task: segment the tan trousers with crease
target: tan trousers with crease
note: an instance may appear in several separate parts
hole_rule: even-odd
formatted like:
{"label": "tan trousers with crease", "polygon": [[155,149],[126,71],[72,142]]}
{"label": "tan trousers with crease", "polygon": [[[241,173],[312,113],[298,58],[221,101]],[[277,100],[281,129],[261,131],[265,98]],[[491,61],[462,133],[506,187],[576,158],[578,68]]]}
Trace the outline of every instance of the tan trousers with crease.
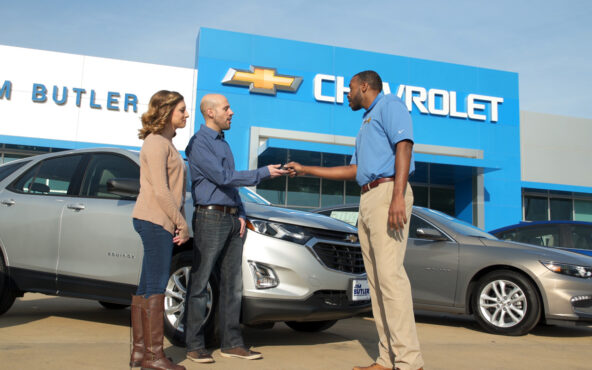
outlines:
{"label": "tan trousers with crease", "polygon": [[379,339],[379,356],[376,362],[381,365],[390,368],[398,367],[402,370],[415,370],[421,368],[424,364],[419,345],[414,317],[410,283],[403,265],[409,231],[409,225],[413,201],[412,187],[407,183],[405,194],[405,203],[407,214],[407,223],[402,231],[396,232],[388,228],[388,212],[393,193],[394,182],[386,182],[361,195],[359,220],[358,224],[360,241],[371,294],[372,308]]}

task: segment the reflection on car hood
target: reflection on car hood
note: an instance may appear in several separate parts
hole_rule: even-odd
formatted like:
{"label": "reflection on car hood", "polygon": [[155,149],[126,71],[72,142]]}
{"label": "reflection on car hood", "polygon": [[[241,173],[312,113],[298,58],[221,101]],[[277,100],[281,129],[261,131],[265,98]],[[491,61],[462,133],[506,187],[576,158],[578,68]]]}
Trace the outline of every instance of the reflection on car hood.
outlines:
{"label": "reflection on car hood", "polygon": [[307,227],[330,230],[348,233],[357,233],[357,229],[346,223],[323,215],[272,206],[244,202],[244,205],[247,216],[250,217],[262,219],[269,221],[292,224]]}
{"label": "reflection on car hood", "polygon": [[488,247],[500,247],[518,249],[537,255],[537,258],[550,261],[592,266],[592,257],[560,249],[516,242],[512,241],[492,240],[480,238],[481,242]]}

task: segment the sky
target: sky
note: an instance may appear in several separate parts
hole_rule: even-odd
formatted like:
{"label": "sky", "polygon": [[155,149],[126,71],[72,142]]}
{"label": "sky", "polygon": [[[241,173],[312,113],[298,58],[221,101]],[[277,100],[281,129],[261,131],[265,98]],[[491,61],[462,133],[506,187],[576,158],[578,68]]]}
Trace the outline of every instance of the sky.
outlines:
{"label": "sky", "polygon": [[206,27],[397,55],[516,72],[519,76],[521,110],[587,118],[592,118],[592,0],[565,0],[561,1],[535,0],[458,1],[428,0],[423,1],[377,0],[354,1],[348,0],[173,0],[169,1],[137,0],[68,1],[64,0],[0,0],[0,44],[85,55],[191,68],[195,60],[195,43],[200,27]]}

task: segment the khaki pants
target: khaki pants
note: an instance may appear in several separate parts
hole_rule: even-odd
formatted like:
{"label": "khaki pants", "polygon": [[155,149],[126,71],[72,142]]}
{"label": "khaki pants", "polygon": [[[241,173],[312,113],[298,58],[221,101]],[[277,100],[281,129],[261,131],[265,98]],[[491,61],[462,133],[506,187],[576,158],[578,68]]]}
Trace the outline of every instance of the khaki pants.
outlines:
{"label": "khaki pants", "polygon": [[408,221],[403,231],[395,232],[388,227],[388,212],[392,196],[394,182],[386,182],[360,196],[359,236],[370,289],[373,314],[379,337],[379,356],[376,362],[381,365],[390,368],[397,367],[403,370],[416,370],[424,365],[420,350],[414,318],[410,283],[403,265],[409,231],[409,224],[413,201],[413,195],[411,187],[407,184],[405,195],[405,202]]}

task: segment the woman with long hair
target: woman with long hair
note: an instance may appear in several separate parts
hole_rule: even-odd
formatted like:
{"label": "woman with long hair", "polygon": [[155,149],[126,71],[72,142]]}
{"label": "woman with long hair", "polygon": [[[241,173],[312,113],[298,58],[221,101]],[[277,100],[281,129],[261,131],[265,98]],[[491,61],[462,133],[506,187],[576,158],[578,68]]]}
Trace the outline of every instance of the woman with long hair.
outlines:
{"label": "woman with long hair", "polygon": [[139,138],[144,140],[140,153],[140,191],[132,215],[134,228],[141,237],[144,251],[140,280],[136,293],[132,298],[131,313],[133,337],[133,347],[129,366],[150,369],[163,369],[184,370],[185,367],[172,363],[165,355],[163,350],[164,326],[164,294],[170,271],[170,266],[174,244],[181,245],[189,239],[188,228],[183,209],[185,197],[186,171],[184,161],[172,142],[176,130],[184,128],[189,115],[182,95],[176,92],[163,90],[154,94],[150,99],[148,111],[141,116],[142,127],[139,131]]}

